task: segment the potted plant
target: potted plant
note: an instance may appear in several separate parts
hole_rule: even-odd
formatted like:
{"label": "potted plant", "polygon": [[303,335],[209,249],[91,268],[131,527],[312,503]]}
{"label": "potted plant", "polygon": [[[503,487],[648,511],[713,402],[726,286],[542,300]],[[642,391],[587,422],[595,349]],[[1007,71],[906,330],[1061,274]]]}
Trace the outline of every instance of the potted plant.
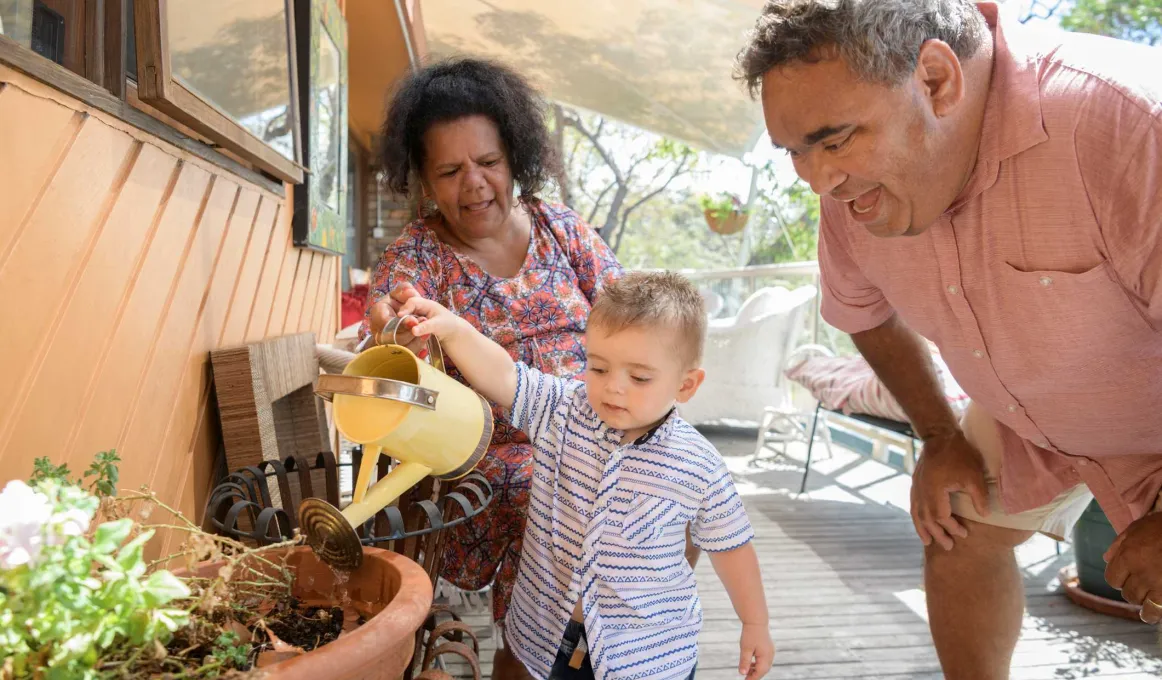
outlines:
{"label": "potted plant", "polygon": [[723,191],[717,196],[703,195],[699,201],[709,228],[716,233],[723,235],[730,235],[740,232],[745,226],[749,216],[745,207],[737,196]]}
{"label": "potted plant", "polygon": [[[411,662],[415,631],[425,621],[432,598],[431,581],[420,565],[388,551],[365,547],[363,565],[352,573],[335,573],[297,540],[251,549],[230,538],[209,534],[147,491],[113,494],[117,479],[116,454],[101,453],[82,480],[71,480],[67,469],[39,458],[30,482],[10,481],[0,496],[0,678],[91,679],[116,678],[399,678]],[[159,532],[182,538],[175,553],[147,559],[147,543]]]}
{"label": "potted plant", "polygon": [[1076,563],[1062,568],[1059,574],[1059,579],[1063,585],[1067,596],[1075,603],[1092,610],[1105,614],[1138,621],[1140,607],[1129,603],[1105,579],[1105,564],[1104,555],[1116,539],[1117,533],[1096,501],[1091,501],[1074,526],[1072,538]]}

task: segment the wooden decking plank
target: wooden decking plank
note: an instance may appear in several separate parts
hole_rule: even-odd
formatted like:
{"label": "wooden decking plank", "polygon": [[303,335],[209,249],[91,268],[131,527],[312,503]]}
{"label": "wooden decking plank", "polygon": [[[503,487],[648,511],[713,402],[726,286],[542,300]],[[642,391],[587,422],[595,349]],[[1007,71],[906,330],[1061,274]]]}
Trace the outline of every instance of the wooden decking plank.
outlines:
{"label": "wooden decking plank", "polygon": [[[742,487],[770,490],[743,497],[757,536],[754,543],[764,575],[764,590],[770,610],[772,631],[778,650],[769,679],[828,680],[843,678],[910,680],[943,678],[925,617],[922,591],[923,550],[906,513],[898,507],[886,507],[859,495],[859,489],[841,488],[863,504],[797,496],[786,489],[797,489],[802,470],[782,463],[777,470],[749,468],[741,458],[752,454],[752,437],[712,436]],[[1160,677],[1162,668],[1155,628],[1105,616],[1077,607],[1050,587],[1059,567],[1073,560],[1069,554],[1054,555],[1052,548],[1026,571],[1027,607],[1021,639],[1014,657],[1012,678],[1022,680],[1056,680],[1100,676],[1128,680]],[[707,556],[703,555],[696,570],[703,607],[704,625],[699,641],[699,680],[735,680],[737,675],[739,623]],[[494,643],[486,607],[463,613],[464,620],[481,634],[481,667],[484,679],[490,676]],[[809,488],[814,492],[839,485],[836,480],[861,464],[854,459],[830,473],[812,472]],[[451,663],[447,669],[456,677],[470,677],[466,667]]]}

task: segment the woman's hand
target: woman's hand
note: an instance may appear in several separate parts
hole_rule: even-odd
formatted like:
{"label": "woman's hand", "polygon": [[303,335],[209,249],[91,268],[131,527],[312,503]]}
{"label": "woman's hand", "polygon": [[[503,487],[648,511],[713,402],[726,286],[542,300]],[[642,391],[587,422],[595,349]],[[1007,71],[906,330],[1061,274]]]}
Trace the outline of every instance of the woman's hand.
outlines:
{"label": "woman's hand", "polygon": [[[379,334],[390,320],[401,315],[400,311],[406,302],[413,298],[419,297],[418,291],[410,284],[405,283],[394,290],[387,296],[372,306],[369,315],[369,323],[372,335],[372,342],[377,343]],[[416,337],[412,330],[418,322],[414,320],[409,320],[399,329],[396,335],[396,344],[404,346],[418,355],[426,348],[424,339]]]}

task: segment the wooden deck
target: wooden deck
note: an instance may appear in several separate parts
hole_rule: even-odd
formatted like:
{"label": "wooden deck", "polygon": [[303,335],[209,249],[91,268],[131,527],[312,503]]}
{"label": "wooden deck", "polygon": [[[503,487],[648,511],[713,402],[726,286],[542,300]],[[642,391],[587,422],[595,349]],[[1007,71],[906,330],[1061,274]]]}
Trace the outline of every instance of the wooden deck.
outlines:
{"label": "wooden deck", "polygon": [[[789,459],[750,464],[752,437],[717,431],[710,434],[730,464],[754,525],[777,650],[774,667],[768,678],[808,679],[855,678],[942,678],[928,629],[921,580],[921,547],[906,513],[910,476],[837,446],[833,459],[814,462],[807,495],[797,496],[803,452],[792,448]],[[1162,677],[1162,661],[1154,627],[1108,617],[1077,607],[1057,591],[1056,573],[1072,560],[1066,545],[1058,557],[1053,542],[1040,536],[1018,550],[1029,597],[1023,632],[1015,656],[1011,677],[1026,680],[1068,680],[1087,677],[1148,678]],[[704,556],[697,569],[705,620],[700,642],[699,679],[737,680],[739,626],[726,594]],[[464,607],[464,618],[481,633],[483,677],[490,677],[493,646],[486,605]],[[448,668],[460,677],[472,677],[461,669]]]}

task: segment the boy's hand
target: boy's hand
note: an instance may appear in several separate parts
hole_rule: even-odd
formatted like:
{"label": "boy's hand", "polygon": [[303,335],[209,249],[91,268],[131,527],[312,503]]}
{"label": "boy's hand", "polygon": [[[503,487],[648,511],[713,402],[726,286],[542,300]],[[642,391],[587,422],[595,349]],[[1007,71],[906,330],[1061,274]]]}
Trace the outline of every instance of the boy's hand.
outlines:
{"label": "boy's hand", "polygon": [[463,329],[467,322],[436,302],[416,296],[407,300],[399,310],[399,316],[411,315],[422,318],[421,322],[411,327],[411,332],[418,338],[434,335],[442,342],[447,342]]}
{"label": "boy's hand", "polygon": [[757,680],[765,676],[771,667],[775,652],[775,648],[767,625],[753,624],[744,623],[740,640],[740,662],[739,671],[740,675],[745,675],[746,680]]}

